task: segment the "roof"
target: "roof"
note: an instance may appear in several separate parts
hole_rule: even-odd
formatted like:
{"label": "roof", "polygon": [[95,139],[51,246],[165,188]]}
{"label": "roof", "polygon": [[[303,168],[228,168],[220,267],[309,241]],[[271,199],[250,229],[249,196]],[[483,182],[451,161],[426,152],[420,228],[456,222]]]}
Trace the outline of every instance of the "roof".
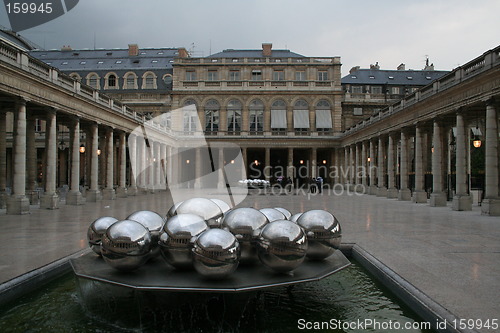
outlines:
{"label": "roof", "polygon": [[115,71],[124,70],[142,70],[171,69],[174,59],[178,54],[178,48],[145,48],[139,50],[139,55],[135,56],[129,56],[129,49],[101,49],[91,50],[87,49],[79,50],[63,50],[33,51],[29,54],[42,61],[63,71],[92,71],[111,70]]}
{"label": "roof", "polygon": [[388,70],[366,69],[359,69],[343,77],[341,81],[342,84],[373,84],[380,85],[384,84],[395,85],[411,85],[424,86],[450,72],[449,71],[421,70]]}
{"label": "roof", "polygon": [[5,29],[1,29],[0,27],[0,40],[6,41],[7,42],[13,44],[19,48],[25,50],[30,50],[37,49],[41,48],[39,46],[18,34],[12,31]]}
{"label": "roof", "polygon": [[[250,50],[243,50],[227,49],[217,53],[208,56],[208,58],[267,58],[263,54],[262,49]],[[271,54],[271,58],[304,58],[304,56],[290,51],[291,50],[285,50],[273,49]]]}

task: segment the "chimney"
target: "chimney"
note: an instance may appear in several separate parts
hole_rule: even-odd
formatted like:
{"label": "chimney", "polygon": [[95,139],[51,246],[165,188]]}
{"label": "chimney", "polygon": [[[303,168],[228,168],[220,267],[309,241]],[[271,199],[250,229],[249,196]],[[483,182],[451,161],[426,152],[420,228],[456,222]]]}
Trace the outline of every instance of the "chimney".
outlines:
{"label": "chimney", "polygon": [[270,57],[272,53],[272,43],[263,43],[262,46],[263,51],[262,53],[264,57]]}
{"label": "chimney", "polygon": [[352,67],[349,72],[351,74],[354,72],[356,72],[360,70],[360,66],[354,66],[356,67]]}
{"label": "chimney", "polygon": [[182,47],[180,48],[178,48],[178,56],[181,58],[189,58],[189,54],[187,50],[185,49],[187,48]]}
{"label": "chimney", "polygon": [[129,56],[138,56],[139,54],[139,48],[137,44],[129,44],[128,46],[129,52]]}
{"label": "chimney", "polygon": [[72,49],[70,45],[63,45],[63,48],[62,46],[61,51],[72,51]]}
{"label": "chimney", "polygon": [[397,68],[398,71],[404,71],[405,69],[405,64],[403,63],[401,63]]}

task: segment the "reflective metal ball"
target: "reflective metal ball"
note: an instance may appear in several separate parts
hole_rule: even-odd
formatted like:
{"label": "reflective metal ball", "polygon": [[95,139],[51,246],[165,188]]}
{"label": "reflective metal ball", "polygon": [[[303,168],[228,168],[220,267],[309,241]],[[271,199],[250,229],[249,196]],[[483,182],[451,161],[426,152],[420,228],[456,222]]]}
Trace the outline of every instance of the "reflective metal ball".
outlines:
{"label": "reflective metal ball", "polygon": [[167,213],[167,218],[174,216],[176,213],[177,208],[184,202],[183,201],[173,204]]}
{"label": "reflective metal ball", "polygon": [[281,212],[285,217],[285,219],[289,219],[291,216],[292,215],[290,211],[284,208],[280,207],[276,207],[273,209],[275,209]]}
{"label": "reflective metal ball", "polygon": [[303,229],[293,222],[286,220],[279,220],[268,224],[263,228],[259,237],[258,246],[258,256],[262,263],[268,267],[278,272],[288,272],[293,270],[299,266],[303,261],[305,257],[308,245],[307,238]]}
{"label": "reflective metal ball", "polygon": [[224,217],[223,226],[237,238],[240,244],[241,250],[240,263],[253,263],[258,262],[256,243],[262,227],[263,227],[268,223],[268,219],[263,213],[256,209],[252,208],[237,208],[232,210]]}
{"label": "reflective metal ball", "polygon": [[151,256],[152,258],[157,257],[160,253],[158,245],[159,237],[165,221],[161,215],[155,212],[143,210],[144,211],[138,211],[131,214],[125,219],[136,221],[140,223],[144,226],[150,231],[152,240],[152,247]]}
{"label": "reflective metal ball", "polygon": [[109,226],[118,221],[119,220],[113,217],[105,216],[106,217],[101,217],[95,220],[89,227],[87,233],[87,238],[89,246],[96,254],[101,255],[101,243],[102,237],[106,231]]}
{"label": "reflective metal ball", "polygon": [[286,220],[286,218],[284,214],[280,211],[274,208],[264,208],[259,210],[268,218],[269,222],[273,222],[279,220]]}
{"label": "reflective metal ball", "polygon": [[231,210],[231,206],[224,201],[216,198],[211,198],[210,200],[216,203],[219,207],[224,215]]}
{"label": "reflective metal ball", "polygon": [[308,258],[316,260],[321,260],[326,258],[334,253],[334,251],[340,247],[341,239],[341,227],[337,219],[330,213],[324,210],[312,210],[305,212],[298,218],[297,223],[300,226],[305,230],[309,244],[307,255]]}
{"label": "reflective metal ball", "polygon": [[177,208],[176,213],[179,214],[183,214],[188,213],[198,215],[202,217],[206,221],[210,228],[217,228],[221,226],[222,218],[223,214],[221,210],[217,204],[213,201],[209,199],[203,198],[193,198],[186,200]]}
{"label": "reflective metal ball", "polygon": [[240,251],[240,245],[234,235],[227,231],[222,229],[211,229],[202,233],[197,239],[193,248],[193,262],[195,270],[204,277],[212,279],[220,279],[226,277],[235,271],[239,263]]}
{"label": "reflective metal ball", "polygon": [[123,220],[114,223],[107,229],[102,239],[102,255],[106,263],[117,270],[126,271],[131,271],[137,269],[147,261],[149,257],[151,249],[151,235],[147,228],[138,222],[130,220]]}
{"label": "reflective metal ball", "polygon": [[298,219],[303,213],[301,212],[299,213],[294,214],[288,219],[291,221],[296,223]]}
{"label": "reflective metal ball", "polygon": [[177,268],[183,269],[186,268],[192,268],[192,249],[197,236],[209,228],[203,218],[197,215],[191,214],[178,214],[168,219],[163,228],[163,232],[160,234],[159,243],[160,252],[162,256],[168,263]]}

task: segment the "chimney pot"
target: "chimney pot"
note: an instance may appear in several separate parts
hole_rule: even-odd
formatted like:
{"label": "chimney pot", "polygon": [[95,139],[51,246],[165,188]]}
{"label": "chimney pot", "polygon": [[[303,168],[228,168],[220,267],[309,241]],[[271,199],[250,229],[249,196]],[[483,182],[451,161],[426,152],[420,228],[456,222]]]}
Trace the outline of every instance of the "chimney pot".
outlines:
{"label": "chimney pot", "polygon": [[264,57],[270,57],[272,53],[272,43],[263,43],[262,46],[263,51],[262,53]]}
{"label": "chimney pot", "polygon": [[129,56],[138,56],[139,54],[139,48],[137,44],[130,44],[128,45],[129,49]]}

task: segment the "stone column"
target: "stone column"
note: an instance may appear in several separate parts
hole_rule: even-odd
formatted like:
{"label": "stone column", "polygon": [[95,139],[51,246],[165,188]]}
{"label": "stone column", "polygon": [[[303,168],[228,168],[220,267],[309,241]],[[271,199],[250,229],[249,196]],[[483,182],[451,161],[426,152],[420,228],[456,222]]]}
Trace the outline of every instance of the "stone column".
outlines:
{"label": "stone column", "polygon": [[247,179],[247,148],[242,147],[241,149],[242,155],[242,163],[241,178],[242,180]]}
{"label": "stone column", "polygon": [[0,209],[6,209],[7,205],[8,196],[6,191],[7,179],[7,142],[6,119],[6,113],[4,110],[0,110]]}
{"label": "stone column", "polygon": [[119,172],[118,187],[116,191],[116,197],[123,198],[128,196],[128,190],[126,184],[126,136],[125,132],[120,132],[119,137]]}
{"label": "stone column", "polygon": [[99,140],[98,127],[97,123],[93,123],[90,127],[90,132],[91,142],[89,154],[90,158],[90,189],[87,191],[86,200],[90,202],[94,202],[101,201],[102,197],[98,182],[99,172],[99,156],[97,150],[98,150]]}
{"label": "stone column", "polygon": [[349,157],[350,148],[351,147],[348,146],[344,147],[344,161],[343,166],[344,164],[344,169],[342,173],[343,175],[345,187],[346,190],[350,189],[350,172],[351,174],[350,165],[350,155]]}
{"label": "stone column", "polygon": [[155,190],[160,190],[161,188],[161,177],[162,173],[161,166],[161,146],[159,142],[155,142],[153,146],[154,150],[153,149],[154,180],[154,186]]}
{"label": "stone column", "polygon": [[375,144],[374,139],[370,139],[369,148],[369,156],[370,160],[369,165],[370,187],[369,194],[374,195],[376,195],[378,191],[376,181],[376,172],[377,168],[375,164]]}
{"label": "stone column", "polygon": [[269,181],[271,177],[271,173],[270,158],[270,148],[265,148],[265,163],[264,172],[265,180],[267,180]]}
{"label": "stone column", "polygon": [[167,155],[168,157],[167,149],[167,145],[162,143],[161,145],[160,143],[160,157],[161,177],[160,182],[161,188],[162,190],[166,190],[167,186],[166,182],[167,174]]}
{"label": "stone column", "polygon": [[403,201],[411,201],[411,192],[408,186],[408,136],[404,128],[401,132],[401,141],[400,146],[401,144],[400,157],[401,161],[400,162],[400,189],[398,195],[398,200]]}
{"label": "stone column", "polygon": [[112,128],[108,128],[106,132],[106,174],[105,189],[101,192],[103,192],[103,199],[108,200],[116,200],[116,194],[114,188],[113,176],[114,174],[114,134]]}
{"label": "stone column", "polygon": [[138,156],[139,154],[140,176],[140,185],[141,191],[144,195],[148,193],[148,180],[149,182],[148,173],[148,169],[149,167],[147,157],[147,148],[146,141],[144,137],[138,137],[138,145],[139,151]]}
{"label": "stone column", "polygon": [[167,163],[168,171],[168,178],[169,188],[177,188],[179,183],[179,174],[178,161],[179,163],[178,148],[176,147],[170,147],[170,150],[169,159]]}
{"label": "stone column", "polygon": [[360,172],[361,168],[360,160],[361,156],[361,151],[358,143],[357,142],[354,146],[355,158],[354,180],[355,185],[359,185],[361,182]]}
{"label": "stone column", "polygon": [[412,196],[412,201],[415,203],[427,203],[427,194],[424,187],[425,186],[424,165],[424,153],[423,148],[424,144],[422,124],[417,124],[416,128],[415,141],[415,190]]}
{"label": "stone column", "polygon": [[27,214],[30,212],[29,199],[25,196],[26,174],[26,100],[17,100],[15,105],[14,120],[13,154],[13,179],[12,194],[7,202],[7,214],[17,215],[22,214]]}
{"label": "stone column", "polygon": [[153,142],[150,138],[149,142],[149,146],[150,147],[146,146],[146,157],[145,161],[147,161],[148,169],[147,167],[148,173],[148,192],[150,193],[154,193],[155,191],[155,174],[156,176],[155,169],[155,142]]}
{"label": "stone column", "polygon": [[367,193],[368,188],[367,177],[368,176],[367,171],[369,167],[367,161],[367,149],[366,142],[363,141],[361,144],[361,171],[360,169],[361,175],[361,179],[362,189],[363,193]]}
{"label": "stone column", "polygon": [[45,180],[45,194],[41,197],[40,208],[53,209],[59,208],[59,198],[56,192],[57,155],[57,134],[56,111],[52,109],[47,111],[46,128],[46,139],[45,143],[46,151]]}
{"label": "stone column", "polygon": [[[218,189],[221,189],[226,188],[226,183],[224,175],[224,150],[221,146],[218,150],[218,186],[217,184]],[[266,150],[268,149],[267,147]]]}
{"label": "stone column", "polygon": [[[198,147],[195,150],[195,159],[194,163],[196,163],[195,166],[195,173],[194,188],[197,189],[201,189],[202,185],[201,183],[202,169],[203,162],[202,159],[201,149],[202,148]],[[222,164],[219,164],[219,168],[223,167],[224,166],[224,162],[222,159]]]}
{"label": "stone column", "polygon": [[36,118],[33,116],[28,116],[27,125],[26,138],[27,136],[27,148],[26,146],[27,154],[27,162],[26,160],[27,168],[27,173],[26,194],[29,200],[32,205],[39,203],[38,193],[36,190],[37,184],[36,180],[37,170],[37,153],[35,143],[35,132]]}
{"label": "stone column", "polygon": [[446,206],[447,199],[444,190],[443,176],[444,172],[443,163],[443,158],[444,152],[443,145],[442,130],[442,126],[438,120],[434,120],[433,127],[433,135],[432,142],[433,146],[432,159],[433,190],[430,197],[430,206],[436,207],[439,206]]}
{"label": "stone column", "polygon": [[77,117],[75,117],[70,127],[71,157],[70,187],[69,191],[66,198],[66,204],[71,205],[80,205],[84,204],[82,193],[80,191],[80,127],[80,119]]}
{"label": "stone column", "polygon": [[133,196],[137,195],[137,177],[138,173],[137,152],[137,145],[136,141],[137,137],[135,134],[130,134],[128,138],[128,144],[130,164],[130,186],[127,190],[127,196]]}
{"label": "stone column", "polygon": [[288,148],[287,165],[287,177],[290,177],[292,180],[294,177],[294,167],[293,162],[294,158],[293,153],[294,155],[294,149],[292,148]]}
{"label": "stone column", "polygon": [[499,181],[498,142],[498,118],[496,106],[493,100],[488,100],[486,108],[486,118],[485,141],[485,196],[481,206],[481,213],[484,215],[489,215],[496,216],[500,215]]}
{"label": "stone column", "polygon": [[453,199],[452,205],[452,209],[458,211],[467,211],[472,210],[472,197],[468,194],[467,185],[467,152],[468,150],[466,128],[462,111],[458,111],[456,117],[456,193]]}
{"label": "stone column", "polygon": [[316,176],[317,178],[317,148],[313,147],[311,150],[311,177],[315,178]]}
{"label": "stone column", "polygon": [[385,184],[385,141],[383,137],[379,135],[378,152],[378,189],[377,196],[381,196],[386,197],[387,195],[387,188]]}
{"label": "stone column", "polygon": [[349,164],[348,168],[349,172],[349,190],[351,190],[351,192],[354,188],[355,180],[355,159],[354,146],[352,143],[349,147]]}
{"label": "stone column", "polygon": [[388,181],[387,198],[392,199],[396,199],[398,196],[398,191],[396,187],[395,156],[396,158],[395,150],[395,134],[390,132],[388,139],[388,144],[387,165]]}

